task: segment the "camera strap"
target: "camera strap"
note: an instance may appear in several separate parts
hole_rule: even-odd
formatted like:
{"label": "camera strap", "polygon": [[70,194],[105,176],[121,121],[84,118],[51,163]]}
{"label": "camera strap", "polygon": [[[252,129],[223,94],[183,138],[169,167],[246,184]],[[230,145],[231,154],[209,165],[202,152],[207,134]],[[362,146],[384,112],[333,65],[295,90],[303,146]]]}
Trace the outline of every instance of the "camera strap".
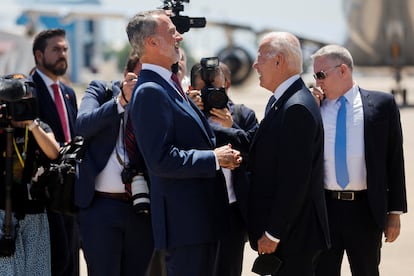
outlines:
{"label": "camera strap", "polygon": [[15,137],[13,137],[13,145],[17,156],[20,164],[22,168],[24,168],[27,151],[28,139],[28,127],[26,124],[25,128],[24,143],[24,145],[21,154],[17,145]]}

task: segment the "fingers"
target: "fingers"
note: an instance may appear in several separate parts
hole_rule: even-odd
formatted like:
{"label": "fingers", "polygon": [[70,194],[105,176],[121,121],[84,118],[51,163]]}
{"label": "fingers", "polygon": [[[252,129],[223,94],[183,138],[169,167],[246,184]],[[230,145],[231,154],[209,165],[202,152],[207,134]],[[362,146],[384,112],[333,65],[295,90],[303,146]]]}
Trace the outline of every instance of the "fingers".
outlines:
{"label": "fingers", "polygon": [[239,167],[242,161],[242,157],[240,156],[240,152],[231,148],[231,147],[227,145],[215,149],[214,151],[216,155],[219,162],[219,165],[224,168],[233,169]]}

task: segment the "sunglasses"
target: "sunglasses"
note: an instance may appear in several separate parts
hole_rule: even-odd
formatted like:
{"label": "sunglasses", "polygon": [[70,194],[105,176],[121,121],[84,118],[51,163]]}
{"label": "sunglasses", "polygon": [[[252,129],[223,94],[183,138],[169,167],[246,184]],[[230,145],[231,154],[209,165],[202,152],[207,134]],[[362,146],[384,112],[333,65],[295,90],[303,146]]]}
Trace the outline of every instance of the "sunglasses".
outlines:
{"label": "sunglasses", "polygon": [[343,64],[338,64],[340,65],[337,65],[325,71],[321,70],[321,71],[315,73],[313,76],[315,79],[316,80],[324,80],[327,76],[327,72],[331,71],[341,66]]}

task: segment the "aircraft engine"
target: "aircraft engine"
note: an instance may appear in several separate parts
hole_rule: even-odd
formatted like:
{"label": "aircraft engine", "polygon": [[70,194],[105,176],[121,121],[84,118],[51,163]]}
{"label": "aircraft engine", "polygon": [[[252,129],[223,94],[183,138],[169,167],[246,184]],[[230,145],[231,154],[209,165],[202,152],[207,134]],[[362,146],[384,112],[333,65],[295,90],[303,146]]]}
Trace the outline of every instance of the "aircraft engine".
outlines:
{"label": "aircraft engine", "polygon": [[220,61],[226,64],[229,68],[232,74],[232,84],[236,85],[241,84],[245,80],[246,80],[252,70],[252,66],[253,62],[251,57],[248,52],[244,49],[240,47],[227,47],[219,51],[217,55]]}

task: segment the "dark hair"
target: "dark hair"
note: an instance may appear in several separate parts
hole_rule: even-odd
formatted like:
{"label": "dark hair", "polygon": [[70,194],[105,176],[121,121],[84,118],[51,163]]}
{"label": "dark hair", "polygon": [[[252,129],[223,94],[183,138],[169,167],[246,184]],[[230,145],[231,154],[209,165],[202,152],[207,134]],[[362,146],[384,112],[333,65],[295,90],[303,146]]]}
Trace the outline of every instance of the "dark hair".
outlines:
{"label": "dark hair", "polygon": [[41,32],[36,35],[34,39],[33,46],[33,55],[35,56],[36,51],[39,50],[43,53],[45,49],[47,46],[47,40],[54,37],[61,36],[66,37],[66,33],[64,29],[56,28],[52,29],[48,29]]}
{"label": "dark hair", "polygon": [[138,54],[133,50],[131,50],[131,52],[129,54],[126,66],[125,67],[125,71],[128,72],[134,72],[135,67],[136,67],[140,60]]}
{"label": "dark hair", "polygon": [[202,67],[200,63],[197,63],[193,65],[190,72],[190,83],[192,87],[195,87],[196,83],[196,79],[201,73],[201,71]]}

